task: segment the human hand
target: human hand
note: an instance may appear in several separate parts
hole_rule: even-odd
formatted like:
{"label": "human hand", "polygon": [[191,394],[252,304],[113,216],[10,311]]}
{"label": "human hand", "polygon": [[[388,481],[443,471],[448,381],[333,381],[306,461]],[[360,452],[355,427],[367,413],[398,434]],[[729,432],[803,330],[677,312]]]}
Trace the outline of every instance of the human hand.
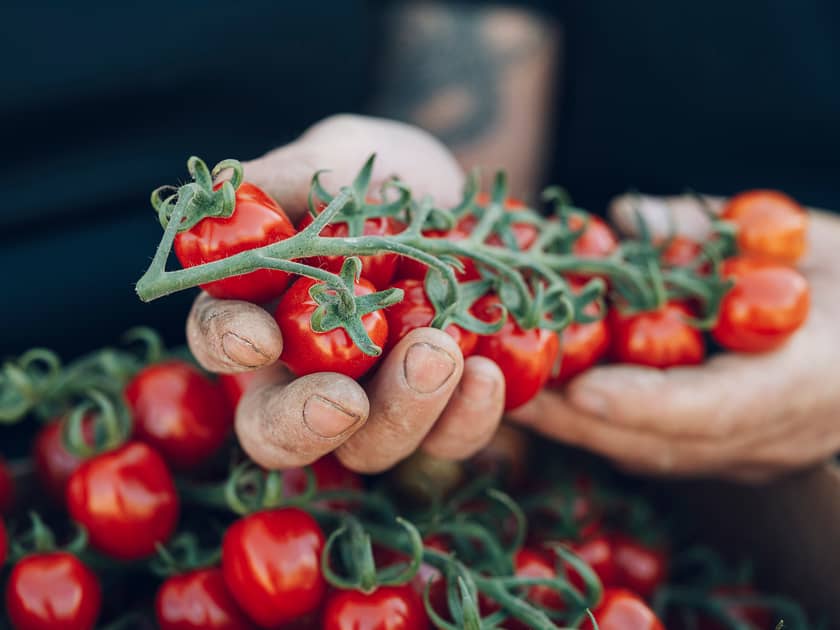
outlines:
{"label": "human hand", "polygon": [[[287,468],[306,464],[333,450],[344,465],[359,472],[374,473],[390,467],[420,448],[432,456],[456,460],[468,457],[488,443],[498,426],[504,403],[504,383],[500,369],[491,360],[472,356],[465,361],[455,341],[440,329],[424,328],[413,330],[382,359],[374,376],[364,386],[338,373],[316,373],[296,379],[276,362],[284,345],[273,315],[257,305],[233,300],[219,300],[202,293],[195,302],[186,324],[189,347],[203,367],[218,374],[261,370],[238,406],[235,428],[242,446],[257,463],[268,468]],[[352,116],[336,116],[318,123],[296,141],[244,165],[245,179],[261,187],[279,202],[295,223],[305,213],[312,174],[323,167],[333,169],[321,178],[328,191],[350,182],[361,165],[373,151],[378,155],[371,182],[374,190],[391,175],[399,174],[418,196],[430,194],[442,205],[455,205],[460,199],[464,173],[444,146],[417,128],[395,122]]]}
{"label": "human hand", "polygon": [[[511,413],[510,418],[545,435],[603,455],[630,471],[675,476],[714,476],[749,482],[762,482],[788,471],[818,463],[840,451],[840,373],[837,353],[840,345],[840,254],[840,219],[814,210],[810,213],[809,252],[799,266],[811,285],[811,310],[806,324],[780,350],[760,355],[719,354],[700,366],[661,370],[635,366],[613,365],[594,368],[569,383],[563,391],[544,391],[528,405]],[[668,208],[673,211],[678,232],[701,240],[709,226],[695,198],[683,197],[666,200],[646,197],[639,207],[653,234],[666,235],[669,229]],[[610,209],[617,224],[629,232],[634,224],[630,198],[615,199]],[[710,200],[712,207],[720,208],[722,201]]]}

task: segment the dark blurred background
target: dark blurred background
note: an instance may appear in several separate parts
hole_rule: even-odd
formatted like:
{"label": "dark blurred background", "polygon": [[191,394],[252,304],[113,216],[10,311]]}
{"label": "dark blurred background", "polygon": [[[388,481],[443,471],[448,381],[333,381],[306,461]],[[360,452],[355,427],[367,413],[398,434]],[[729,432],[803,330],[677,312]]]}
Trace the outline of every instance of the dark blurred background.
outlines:
{"label": "dark blurred background", "polygon": [[[49,9],[33,5],[4,7],[0,36],[4,86],[0,90],[0,145],[3,149],[0,263],[4,280],[0,355],[17,354],[34,345],[52,347],[67,357],[116,339],[126,328],[143,322],[161,329],[171,344],[182,341],[184,318],[193,295],[190,291],[146,305],[137,300],[132,287],[147,266],[161,232],[147,198],[154,187],[185,178],[185,158],[195,153],[211,163],[226,157],[249,159],[290,140],[314,122],[335,112],[365,112],[376,92],[385,6],[356,0],[310,3],[288,2],[147,2],[132,7],[90,2]],[[631,187],[651,193],[678,193],[687,187],[720,195],[751,187],[779,187],[809,205],[840,209],[840,4],[828,0],[677,3],[659,0],[643,3],[591,0],[522,4],[547,20],[561,20],[566,34],[548,181],[565,184],[579,205],[601,212],[610,197]]]}

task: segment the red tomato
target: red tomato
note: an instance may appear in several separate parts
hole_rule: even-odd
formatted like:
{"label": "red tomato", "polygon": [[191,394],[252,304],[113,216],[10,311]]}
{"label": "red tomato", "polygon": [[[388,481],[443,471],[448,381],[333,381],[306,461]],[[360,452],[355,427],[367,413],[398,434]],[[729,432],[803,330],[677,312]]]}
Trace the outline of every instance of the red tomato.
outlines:
{"label": "red tomato", "polygon": [[569,216],[568,225],[571,230],[576,231],[581,229],[586,223],[586,228],[573,244],[572,251],[575,255],[585,258],[605,258],[614,252],[618,246],[618,241],[612,229],[601,219],[593,215],[586,216],[576,213]]}
{"label": "red tomato", "polygon": [[[560,372],[550,380],[554,386],[562,385],[594,365],[608,352],[610,343],[610,331],[605,318],[591,323],[580,323],[574,322],[562,331],[560,338],[561,354]],[[584,310],[587,315],[594,316],[598,314],[598,305],[590,302]],[[572,289],[577,292],[583,287],[582,283],[572,281]]]}
{"label": "red tomato", "polygon": [[702,252],[702,248],[700,244],[695,241],[683,236],[676,236],[669,240],[667,247],[661,252],[661,259],[664,265],[668,267],[686,267],[695,261]]}
{"label": "red tomato", "polygon": [[[604,588],[616,586],[618,570],[617,568],[614,547],[609,538],[602,533],[586,540],[571,545],[571,549],[577,556],[588,564],[596,574]],[[583,578],[574,570],[568,567],[569,581],[581,591],[584,587]]]}
{"label": "red tomato", "polygon": [[198,570],[168,578],[161,586],[158,591],[155,604],[157,622],[160,630],[247,630],[254,627],[237,605],[226,586],[222,570],[218,568]]}
{"label": "red tomato", "polygon": [[[430,325],[435,314],[434,308],[426,294],[422,280],[404,279],[393,284],[394,288],[404,289],[405,293],[404,299],[399,303],[389,307],[384,311],[388,322],[389,335],[386,350],[390,350],[394,345],[412,330]],[[444,330],[458,343],[464,357],[468,357],[473,351],[478,341],[477,335],[454,324],[450,324]]]}
{"label": "red tomato", "polygon": [[[399,277],[403,279],[409,279],[424,280],[428,269],[426,265],[414,259],[402,257],[399,264]],[[462,226],[457,225],[449,231],[433,230],[427,230],[422,233],[426,238],[444,238],[453,241],[459,241],[468,238],[469,234]],[[472,259],[460,257],[459,259],[464,267],[463,271],[455,271],[455,277],[460,282],[466,282],[480,279],[481,275]]]}
{"label": "red tomato", "polygon": [[807,319],[810,303],[810,293],[807,280],[795,270],[777,264],[765,263],[749,258],[734,258],[723,262],[722,275],[735,279],[735,285],[724,298],[721,305],[718,320],[711,333],[715,340],[728,349],[740,352],[761,352],[775,349],[784,343]]}
{"label": "red tomato", "polygon": [[[244,251],[261,247],[290,237],[295,234],[294,226],[280,206],[263,191],[255,185],[245,182],[237,189],[235,210],[229,218],[206,217],[188,230],[177,233],[174,243],[174,251],[184,268],[222,259]],[[208,283],[201,287],[216,298],[247,300],[251,302],[266,302],[280,295],[289,282],[290,276],[285,271],[261,269],[249,273]],[[218,189],[220,184],[213,188]]]}
{"label": "red tomato", "polygon": [[[624,589],[613,589],[609,588],[604,591],[603,598],[598,606],[593,610],[593,614],[598,624],[600,630],[665,630],[664,626],[645,602],[636,595]],[[593,626],[588,616],[580,626],[581,630],[592,630]]]}
{"label": "red tomato", "polygon": [[[362,263],[362,270],[361,275],[375,286],[379,290],[387,289],[396,272],[399,260],[399,254],[384,252],[377,254],[359,257]],[[402,232],[406,228],[402,223],[390,217],[375,217],[364,220],[363,235],[384,237]],[[304,263],[336,273],[340,271],[345,258],[341,256],[322,256],[304,260]],[[347,237],[349,232],[347,223],[336,223],[325,226],[320,234],[324,237]],[[314,221],[312,217],[308,212],[297,226],[301,232]]]}
{"label": "red tomato", "polygon": [[[519,550],[514,557],[514,572],[516,577],[552,579],[557,576],[555,564],[550,554],[542,550],[525,547]],[[529,588],[525,597],[529,603],[537,607],[558,611],[563,610],[564,604],[562,596],[556,591],[547,586],[536,585]],[[508,630],[527,630],[528,626],[524,625],[521,621],[514,619],[507,620],[504,627]]]}
{"label": "red tomato", "polygon": [[[308,278],[301,278],[283,295],[275,314],[283,339],[283,349],[280,359],[298,376],[325,371],[342,373],[353,378],[359,378],[377,363],[380,357],[365,355],[355,344],[343,329],[335,329],[325,333],[313,333],[309,321],[317,305],[308,290],[318,282]],[[369,336],[376,345],[384,348],[388,335],[387,319],[382,311],[375,311],[362,317],[362,321]],[[373,285],[361,278],[355,285],[355,295],[367,295],[375,292]]]}
{"label": "red tomato", "polygon": [[612,536],[611,540],[616,570],[615,583],[619,586],[629,589],[645,599],[651,598],[659,587],[663,585],[667,578],[669,560],[667,552],[661,548],[647,545],[627,535],[617,533]]}
{"label": "red tomato", "polygon": [[722,211],[721,217],[737,226],[737,240],[740,253],[788,264],[794,264],[805,253],[807,236],[807,213],[796,201],[783,193],[771,190],[754,190],[739,194],[731,198]]}
{"label": "red tomato", "polygon": [[[69,452],[65,446],[62,435],[63,419],[56,419],[41,428],[34,441],[33,453],[37,475],[42,486],[56,502],[63,504],[65,500],[67,485],[70,477],[81,464],[83,460]],[[95,419],[93,415],[88,415],[83,420],[82,428],[84,437],[87,442],[92,444],[94,439]]]}
{"label": "red tomato", "polygon": [[324,534],[315,520],[304,511],[294,508],[286,508],[258,512],[236,521],[225,533],[222,549],[222,565],[226,584],[241,608],[261,627],[272,628],[313,612],[318,608],[325,593],[326,583],[320,569],[321,554],[324,544]]}
{"label": "red tomato", "polygon": [[[518,248],[523,251],[528,250],[537,239],[539,234],[537,226],[531,223],[513,221],[510,226],[511,231]],[[467,214],[458,223],[458,228],[469,235],[480,220],[474,214]],[[517,212],[527,207],[523,202],[517,199],[511,198],[505,202],[505,210],[509,212]],[[477,195],[476,201],[479,206],[487,206],[491,200],[489,194],[482,192]],[[486,242],[491,245],[502,246],[504,241],[497,235],[491,235]]]}
{"label": "red tomato", "polygon": [[258,374],[254,371],[232,374],[223,374],[218,376],[218,380],[230,404],[231,408],[235,410],[242,396]]}
{"label": "red tomato", "polygon": [[[766,606],[734,603],[726,603],[724,607],[728,615],[734,620],[748,624],[749,628],[760,630],[774,627],[772,613]],[[720,586],[714,589],[712,593],[712,599],[725,598],[753,597],[758,595],[757,591],[748,584],[733,584]],[[698,619],[698,630],[724,630],[728,628],[715,619],[700,615]]]}
{"label": "red tomato", "polygon": [[[317,490],[362,490],[364,486],[361,477],[356,473],[344,467],[333,454],[327,454],[309,465],[314,473]],[[301,467],[284,470],[282,475],[285,497],[297,496],[306,491],[308,479],[305,469]],[[346,501],[337,500],[328,502],[333,508],[345,510],[348,506]]]}
{"label": "red tomato", "polygon": [[7,556],[8,548],[7,532],[2,518],[0,518],[0,567],[4,564]]}
{"label": "red tomato", "polygon": [[52,552],[31,555],[18,562],[13,569],[6,586],[6,611],[14,627],[19,630],[85,630],[94,628],[101,609],[102,595],[99,579],[92,571],[73,555],[65,552]]}
{"label": "red tomato", "polygon": [[233,411],[221,387],[191,365],[181,360],[169,360],[146,367],[129,382],[125,390],[125,395],[133,416],[135,437],[155,448],[173,469],[190,470],[209,460],[227,440],[233,426]]}
{"label": "red tomato", "polygon": [[4,460],[0,457],[0,514],[8,513],[13,506],[15,497],[15,486],[12,474]]}
{"label": "red tomato", "polygon": [[[475,352],[496,362],[504,373],[506,386],[505,409],[509,410],[521,406],[533,398],[546,383],[557,360],[560,352],[559,338],[556,333],[541,329],[522,330],[512,317],[508,318],[502,329],[493,335],[479,337]],[[475,316],[481,320],[491,322],[496,320],[499,315],[495,307],[500,302],[496,295],[487,295],[477,301],[473,308]]]}
{"label": "red tomato", "polygon": [[408,585],[400,586],[383,586],[368,594],[354,590],[336,590],[329,596],[324,610],[322,626],[323,630],[427,630],[429,624],[423,603],[419,595]]}
{"label": "red tomato", "polygon": [[622,315],[617,309],[610,312],[612,339],[611,354],[616,361],[653,367],[664,368],[681,365],[692,365],[702,363],[706,354],[702,333],[685,321],[692,316],[690,309],[682,303],[670,302],[659,310],[628,315]]}
{"label": "red tomato", "polygon": [[70,516],[87,529],[91,545],[108,555],[121,560],[136,560],[155,553],[157,543],[165,543],[173,533],[178,521],[179,501],[172,477],[162,457],[145,443],[130,442],[117,449],[88,459],[72,474],[67,487],[67,503]]}

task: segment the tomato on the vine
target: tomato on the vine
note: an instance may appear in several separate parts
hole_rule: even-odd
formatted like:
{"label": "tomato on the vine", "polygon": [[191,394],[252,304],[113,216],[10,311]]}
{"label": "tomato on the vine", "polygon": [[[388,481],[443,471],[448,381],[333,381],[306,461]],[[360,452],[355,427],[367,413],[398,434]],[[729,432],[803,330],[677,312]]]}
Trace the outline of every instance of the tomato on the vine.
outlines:
{"label": "tomato on the vine", "polygon": [[[517,552],[514,557],[514,576],[523,578],[553,579],[557,577],[557,570],[551,554],[541,549],[524,547]],[[534,585],[527,589],[525,597],[530,604],[551,611],[562,611],[565,606],[562,596],[555,590],[543,585]],[[516,619],[506,621],[504,627],[508,630],[527,630],[528,626]],[[493,607],[486,612],[494,612]]]}
{"label": "tomato on the vine", "polygon": [[[510,230],[518,249],[525,252],[532,246],[539,236],[538,226],[526,221],[514,221],[510,222]],[[468,234],[472,232],[480,219],[474,214],[467,214],[456,224],[460,230]],[[505,212],[516,213],[527,207],[525,203],[515,198],[508,198],[505,203]],[[485,192],[481,192],[476,196],[476,201],[479,206],[487,206],[491,200],[490,195]],[[503,240],[496,234],[492,234],[486,241],[489,245],[503,246]]]}
{"label": "tomato on the vine", "polygon": [[233,425],[233,410],[220,386],[191,365],[182,360],[169,360],[143,368],[126,386],[125,395],[133,416],[135,437],[155,448],[173,469],[190,470],[208,461],[227,440]]}
{"label": "tomato on the vine", "polygon": [[284,508],[258,512],[242,518],[229,527],[224,536],[222,547],[222,566],[227,587],[246,614],[261,627],[272,628],[291,621],[315,611],[319,606],[326,590],[326,583],[321,571],[321,555],[324,545],[324,534],[316,521],[308,513],[296,508]]}
{"label": "tomato on the vine", "polygon": [[235,410],[243,395],[258,374],[254,371],[250,371],[231,374],[223,374],[218,376],[218,380],[230,404],[231,408]]}
{"label": "tomato on the vine", "polygon": [[[596,321],[585,323],[573,322],[563,330],[560,336],[560,348],[561,356],[559,373],[551,378],[551,383],[556,386],[561,385],[593,366],[608,352],[610,344],[610,330],[605,317]],[[588,316],[598,316],[598,305],[594,302],[587,305],[584,311]],[[572,289],[577,292],[583,287],[582,282],[572,281]]]}
{"label": "tomato on the vine", "polygon": [[328,630],[421,630],[427,630],[429,624],[423,603],[420,597],[409,584],[398,586],[382,586],[368,594],[355,590],[336,590],[328,597],[323,613],[322,630]]}
{"label": "tomato on the vine", "polygon": [[[380,290],[387,289],[396,272],[400,258],[398,254],[385,251],[372,255],[359,256],[362,263],[362,270],[361,275]],[[405,229],[405,225],[391,217],[373,217],[365,219],[362,232],[362,236],[375,236],[384,237],[400,233]],[[341,256],[320,256],[304,260],[304,263],[336,273],[340,271],[345,258]],[[349,233],[348,225],[342,222],[329,224],[322,229],[320,233],[321,237],[347,237]],[[299,232],[303,230],[315,220],[308,212],[300,222],[298,226]]]}
{"label": "tomato on the vine", "polygon": [[[222,259],[244,251],[261,247],[290,237],[295,234],[294,226],[280,206],[260,188],[253,184],[244,181],[237,189],[235,207],[232,215],[228,218],[206,217],[189,229],[177,234],[174,241],[174,250],[181,264],[186,268]],[[216,298],[247,300],[251,302],[266,302],[280,295],[289,282],[289,274],[280,270],[260,269],[248,273],[204,284],[202,288]],[[222,184],[216,184],[213,190],[218,190]]]}
{"label": "tomato on the vine", "polygon": [[[40,484],[56,502],[64,504],[67,485],[71,476],[82,463],[83,459],[71,453],[65,446],[62,434],[63,419],[59,418],[48,423],[40,429],[35,438],[33,448],[33,453],[36,470]],[[87,443],[92,444],[94,439],[95,417],[91,413],[82,419],[82,434]]]}
{"label": "tomato on the vine", "polygon": [[667,267],[675,268],[688,266],[698,259],[703,250],[701,245],[696,241],[681,235],[677,235],[669,239],[660,255],[662,263]]}
{"label": "tomato on the vine", "polygon": [[99,578],[84,564],[72,554],[64,552],[36,553],[24,558],[15,565],[6,584],[6,611],[14,627],[18,630],[86,630],[94,628],[101,609],[102,593]]}
{"label": "tomato on the vine", "polygon": [[713,338],[725,348],[739,352],[762,352],[778,348],[798,329],[802,326],[807,318],[810,305],[810,292],[807,280],[793,268],[745,257],[739,257],[726,260],[722,267],[722,275],[735,281],[734,287],[726,294],[721,304],[717,322],[712,331]]}
{"label": "tomato on the vine", "polygon": [[[409,279],[424,280],[429,269],[424,263],[408,257],[401,257],[397,276],[402,279]],[[424,230],[422,235],[428,238],[438,238],[453,241],[460,241],[469,238],[469,233],[457,224],[449,231],[437,230]],[[463,266],[463,271],[455,271],[456,279],[460,282],[466,282],[480,279],[481,275],[472,259],[464,257],[458,257]]]}
{"label": "tomato on the vine", "polygon": [[157,544],[166,542],[174,531],[178,520],[179,500],[171,474],[161,456],[145,443],[130,442],[114,450],[87,459],[72,475],[67,486],[67,505],[71,517],[87,529],[91,545],[109,556],[122,560],[136,560],[155,553]]}
{"label": "tomato on the vine", "polygon": [[0,514],[8,513],[11,509],[14,503],[15,495],[15,484],[10,470],[6,462],[0,456]]}
{"label": "tomato on the vine", "polygon": [[794,264],[805,253],[807,237],[807,214],[803,207],[786,194],[771,190],[754,190],[741,193],[731,198],[722,210],[721,218],[733,223],[737,228],[737,242],[740,253],[786,264]]}
{"label": "tomato on the vine", "polygon": [[612,229],[603,220],[596,216],[577,213],[571,213],[568,219],[568,226],[570,230],[575,231],[583,230],[579,237],[575,240],[572,246],[572,253],[583,258],[606,258],[618,248],[618,241]]}
{"label": "tomato on the vine", "polygon": [[[359,491],[364,488],[361,476],[343,466],[335,455],[330,453],[320,458],[309,465],[314,475],[317,491],[338,490],[355,490]],[[300,495],[306,491],[308,482],[308,475],[303,467],[284,470],[282,475],[285,497],[292,497]],[[327,501],[328,505],[335,509],[344,509],[348,508],[348,502],[340,499]]]}
{"label": "tomato on the vine", "polygon": [[[600,630],[665,630],[662,623],[644,600],[633,593],[624,589],[614,588],[606,588],[601,601],[592,612]],[[591,622],[587,617],[580,626],[582,630],[592,630],[593,626]]]}
{"label": "tomato on the vine", "polygon": [[[510,315],[501,330],[491,335],[480,336],[476,347],[475,354],[489,358],[498,364],[505,376],[505,409],[510,410],[520,406],[532,399],[546,383],[557,360],[560,350],[559,338],[554,332],[538,328],[523,330],[512,317]],[[498,296],[492,294],[483,297],[477,301],[473,308],[474,315],[479,319],[488,322],[496,321],[500,315],[497,306],[500,302]]]}
{"label": "tomato on the vine", "polygon": [[626,534],[614,533],[611,540],[616,571],[615,580],[617,585],[631,590],[646,599],[651,598],[659,587],[666,583],[669,565],[669,557],[667,551],[663,547],[646,544]]}
{"label": "tomato on the vine", "polygon": [[161,630],[250,630],[253,625],[236,603],[226,586],[222,570],[218,568],[208,568],[170,577],[160,586],[155,599],[156,622]]}
{"label": "tomato on the vine", "polygon": [[[614,546],[608,536],[602,534],[598,534],[570,545],[571,550],[590,567],[598,577],[603,587],[617,586],[618,570]],[[569,567],[567,571],[571,583],[578,589],[583,589],[584,585],[582,577],[575,571]]]}
{"label": "tomato on the vine", "polygon": [[618,362],[662,368],[683,365],[693,365],[702,363],[705,356],[705,345],[701,332],[690,324],[687,320],[694,316],[691,311],[685,304],[677,302],[668,302],[658,310],[627,315],[613,309],[610,314],[610,324],[612,335],[611,355]]}
{"label": "tomato on the vine", "polygon": [[[736,601],[724,601],[731,597],[733,600],[758,596],[756,589],[748,584],[729,584],[719,586],[713,589],[710,598],[721,603],[726,613],[731,619],[748,625],[749,628],[756,630],[773,627],[773,619],[770,609],[759,604],[740,603]],[[701,613],[697,620],[699,630],[726,630],[727,627],[717,620]]]}
{"label": "tomato on the vine", "polygon": [[[412,330],[430,325],[435,315],[434,307],[428,298],[422,281],[414,279],[404,279],[393,284],[394,288],[402,289],[405,293],[402,301],[385,309],[389,333],[387,345],[385,349],[389,350]],[[455,324],[449,324],[444,331],[455,340],[461,350],[464,357],[468,357],[473,351],[478,341],[478,335]]]}
{"label": "tomato on the vine", "polygon": [[[367,355],[358,348],[345,330],[339,328],[323,333],[316,333],[311,329],[310,320],[318,305],[308,292],[318,282],[308,278],[299,278],[280,299],[275,315],[283,338],[283,349],[280,359],[298,376],[325,371],[342,373],[352,378],[359,378],[375,365],[380,357]],[[381,347],[385,345],[388,335],[387,318],[381,309],[362,316],[362,322],[372,342]],[[359,296],[374,293],[376,288],[362,277],[355,284],[355,294]]]}

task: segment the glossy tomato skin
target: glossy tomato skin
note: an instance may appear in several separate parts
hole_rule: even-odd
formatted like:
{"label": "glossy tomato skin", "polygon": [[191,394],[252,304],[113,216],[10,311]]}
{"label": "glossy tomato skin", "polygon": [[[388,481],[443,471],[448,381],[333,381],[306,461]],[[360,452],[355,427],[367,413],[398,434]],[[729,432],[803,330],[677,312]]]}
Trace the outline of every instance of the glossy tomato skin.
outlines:
{"label": "glossy tomato skin", "polygon": [[717,323],[711,332],[714,339],[725,348],[739,352],[765,352],[779,347],[806,322],[810,306],[810,291],[807,280],[794,269],[745,257],[726,260],[722,267],[722,275],[735,281],[735,285],[722,300]]}
{"label": "glossy tomato skin", "polygon": [[[69,452],[64,444],[62,433],[63,419],[56,419],[43,426],[39,431],[34,441],[33,454],[39,482],[55,502],[63,504],[65,500],[67,485],[71,476],[82,463],[82,459]],[[83,420],[82,428],[84,437],[89,443],[93,443],[95,423],[94,416],[88,415]]]}
{"label": "glossy tomato skin", "polygon": [[807,214],[803,207],[790,197],[778,191],[768,190],[754,190],[741,193],[731,198],[722,211],[721,218],[734,223],[737,228],[737,242],[740,253],[791,265],[800,259],[806,250],[807,242]]}
{"label": "glossy tomato skin", "polygon": [[[610,345],[610,329],[605,318],[596,321],[587,323],[572,322],[560,335],[560,346],[561,358],[560,369],[557,375],[551,378],[551,384],[555,386],[562,385],[594,365],[608,352]],[[597,303],[589,303],[585,309],[585,313],[590,316],[595,316],[599,314]],[[574,292],[579,292],[585,284],[579,281],[571,281],[571,287]]]}
{"label": "glossy tomato skin", "polygon": [[[761,605],[724,602],[724,607],[726,612],[732,619],[748,624],[751,629],[757,630],[774,627],[774,620],[770,609]],[[716,587],[711,594],[712,599],[741,598],[757,597],[759,593],[750,584],[730,584]],[[726,630],[726,627],[717,620],[701,614],[698,618],[698,630]]]}
{"label": "glossy tomato skin", "polygon": [[218,381],[221,386],[223,391],[229,402],[231,408],[235,410],[245,392],[253,382],[258,374],[254,371],[231,374],[223,374],[218,376]]}
{"label": "glossy tomato skin", "polygon": [[693,316],[689,308],[681,303],[669,302],[659,310],[628,315],[624,315],[616,310],[610,312],[610,324],[612,336],[611,356],[618,362],[664,368],[682,365],[695,365],[703,362],[705,355],[705,344],[701,333],[685,321]]}
{"label": "glossy tomato skin", "polygon": [[[505,410],[511,410],[524,404],[533,398],[547,382],[561,350],[557,333],[541,329],[523,330],[510,315],[501,330],[492,335],[480,336],[476,347],[475,354],[491,359],[499,365],[505,377]],[[495,307],[499,304],[499,298],[494,295],[487,295],[478,300],[473,308],[474,315],[483,321],[492,322],[498,319],[499,314]]]}
{"label": "glossy tomato skin", "polygon": [[[384,252],[378,254],[359,257],[362,263],[362,270],[361,275],[379,290],[387,289],[397,270],[400,258],[398,254]],[[405,225],[391,217],[373,217],[365,220],[363,228],[363,236],[378,236],[382,237],[400,233],[405,229]],[[340,271],[345,258],[341,256],[321,256],[304,260],[307,264],[336,273]],[[320,233],[322,237],[347,237],[349,232],[347,223],[336,223],[325,226]],[[300,222],[298,227],[301,232],[314,221],[312,217],[308,212]]]}
{"label": "glossy tomato skin", "polygon": [[[330,453],[313,462],[310,466],[314,474],[316,486],[318,491],[335,490],[362,490],[364,486],[361,476],[343,466],[335,455]],[[292,497],[303,494],[307,490],[308,477],[304,467],[283,470],[282,478],[285,496]],[[327,503],[335,509],[346,509],[348,506],[346,501],[334,500]]]}
{"label": "glossy tomato skin", "polygon": [[315,520],[305,512],[295,507],[258,512],[242,518],[229,527],[223,539],[222,552],[222,566],[226,584],[238,604],[257,625],[264,628],[273,628],[314,612],[320,605],[326,590],[326,583],[321,572],[320,561],[324,543],[324,534]]}
{"label": "glossy tomato skin", "polygon": [[73,555],[65,552],[50,552],[27,556],[16,564],[9,577],[6,587],[6,612],[14,627],[19,630],[85,630],[94,628],[101,609],[102,593],[99,579],[92,571]]}
{"label": "glossy tomato skin", "polygon": [[[236,192],[235,210],[229,218],[206,217],[188,230],[177,233],[174,243],[174,250],[182,266],[186,268],[213,261],[289,238],[295,234],[294,226],[280,206],[257,186],[244,181]],[[211,295],[218,298],[244,300],[257,303],[266,302],[280,295],[289,282],[290,275],[280,270],[261,269],[249,273],[208,283],[201,287]]]}
{"label": "glossy tomato skin", "polygon": [[618,248],[618,240],[613,231],[603,220],[596,216],[590,215],[586,216],[575,213],[569,216],[568,225],[572,231],[578,231],[586,226],[583,232],[573,244],[572,251],[575,255],[585,258],[606,258]]}
{"label": "glossy tomato skin", "polygon": [[702,248],[700,244],[695,241],[684,236],[678,235],[670,239],[661,254],[662,263],[667,267],[675,268],[688,266],[695,262],[702,252]]}
{"label": "glossy tomato skin", "polygon": [[[353,378],[360,378],[377,363],[380,357],[365,355],[354,343],[343,329],[335,329],[325,333],[316,333],[311,330],[310,319],[317,306],[308,291],[317,282],[308,278],[301,278],[293,284],[280,300],[275,314],[283,339],[283,349],[280,359],[298,376],[324,371],[341,373]],[[388,324],[384,313],[380,310],[363,316],[362,321],[369,336],[376,345],[384,348],[388,337]],[[355,283],[355,295],[367,295],[375,292],[374,286],[362,278]]]}
{"label": "glossy tomato skin", "polygon": [[615,582],[618,586],[631,590],[644,599],[650,599],[655,593],[667,580],[669,563],[669,557],[667,552],[664,548],[648,545],[626,534],[614,533],[611,538],[615,567],[616,567]]}
{"label": "glossy tomato skin", "polygon": [[[599,626],[599,630],[665,630],[664,626],[647,604],[641,598],[626,589],[608,588],[604,592],[601,602],[592,612]],[[593,626],[588,618],[579,626],[583,630],[592,630]]]}
{"label": "glossy tomato skin", "polygon": [[[425,291],[423,280],[405,279],[394,283],[392,287],[402,289],[405,293],[402,301],[384,310],[388,323],[388,341],[385,349],[389,350],[412,330],[430,325],[435,315],[435,310]],[[455,324],[449,324],[444,331],[455,340],[465,358],[471,355],[478,341],[478,335]]]}
{"label": "glossy tomato skin", "polygon": [[[608,536],[604,534],[598,534],[570,545],[572,551],[589,565],[598,577],[603,587],[605,588],[617,585],[618,570],[616,562],[614,545]],[[568,568],[569,580],[577,589],[583,589],[585,585],[582,578],[575,570]]]}
{"label": "glossy tomato skin", "polygon": [[326,603],[323,615],[322,630],[427,630],[429,624],[423,603],[419,595],[408,585],[380,587],[369,594],[354,590],[337,590],[330,595]]}
{"label": "glossy tomato skin", "polygon": [[136,560],[156,553],[156,543],[166,543],[176,528],[179,511],[179,501],[172,477],[162,457],[145,443],[131,441],[117,449],[86,460],[73,474],[68,483],[66,500],[71,517],[87,529],[91,545],[103,553],[120,560]]}
{"label": "glossy tomato skin", "polygon": [[233,409],[219,384],[215,383],[193,366],[181,360],[169,360],[145,367],[126,386],[125,395],[134,419],[135,437],[151,446],[164,457],[170,467],[177,470],[188,471],[206,462],[216,453],[229,437],[233,424]]}
{"label": "glossy tomato skin", "polygon": [[158,626],[162,630],[249,630],[255,627],[238,606],[226,586],[222,570],[218,568],[210,568],[197,570],[168,578],[160,587],[156,596],[155,607]]}
{"label": "glossy tomato skin", "polygon": [[0,514],[6,514],[10,512],[14,504],[15,494],[15,485],[12,473],[4,459],[0,455]]}
{"label": "glossy tomato skin", "polygon": [[[424,280],[429,269],[426,265],[416,260],[406,257],[401,257],[397,274],[400,279],[409,279]],[[423,235],[428,238],[437,238],[458,241],[467,239],[469,234],[463,227],[456,225],[450,231],[434,230],[424,230]],[[460,271],[455,271],[456,279],[460,282],[466,282],[480,279],[481,275],[472,259],[458,257],[464,268]]]}
{"label": "glossy tomato skin", "polygon": [[[557,575],[555,564],[550,551],[526,547],[519,550],[514,557],[514,574],[518,577],[529,578],[554,579]],[[561,595],[547,586],[537,585],[530,587],[527,591],[525,597],[529,603],[538,607],[558,611],[564,610],[564,602]],[[516,619],[510,619],[505,622],[505,630],[528,630],[529,626]],[[493,612],[495,608],[491,608],[486,612]]]}

